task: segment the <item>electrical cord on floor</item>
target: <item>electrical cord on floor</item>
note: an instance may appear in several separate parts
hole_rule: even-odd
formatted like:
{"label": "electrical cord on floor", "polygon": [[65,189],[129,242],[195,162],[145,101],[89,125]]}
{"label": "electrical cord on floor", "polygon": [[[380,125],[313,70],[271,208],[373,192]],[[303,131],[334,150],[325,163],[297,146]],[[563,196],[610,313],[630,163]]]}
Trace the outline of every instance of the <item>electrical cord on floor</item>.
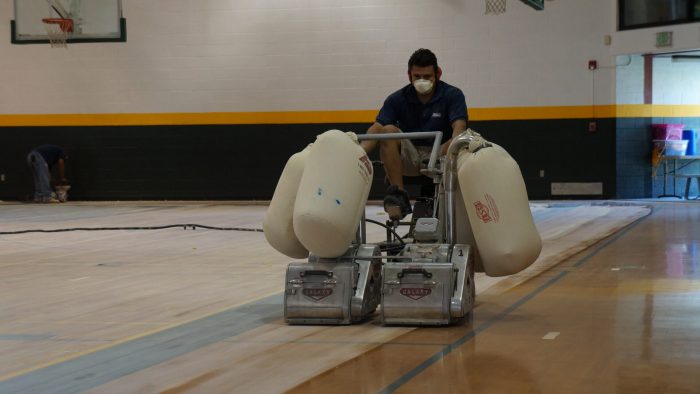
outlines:
{"label": "electrical cord on floor", "polygon": [[[251,228],[227,227],[210,226],[198,224],[172,224],[172,225],[137,227],[79,227],[73,228],[51,229],[47,230],[43,229],[36,229],[12,231],[1,231],[0,235],[12,235],[30,233],[52,233],[76,231],[107,231],[130,230],[157,230],[182,227],[185,230],[189,229],[194,230],[198,228],[213,230],[230,231],[257,232],[263,232],[263,229]],[[366,221],[383,227],[390,231],[402,244],[405,244],[399,235],[390,227],[380,222],[370,219],[366,219]]]}
{"label": "electrical cord on floor", "polygon": [[156,226],[140,227],[79,227],[73,228],[53,229],[49,230],[39,229],[12,231],[8,231],[0,232],[0,235],[9,235],[31,233],[51,233],[75,231],[104,231],[127,230],[156,230],[181,227],[185,230],[189,229],[194,230],[200,228],[213,230],[232,231],[263,232],[263,229],[249,228],[227,227],[220,227],[195,224],[175,224],[171,225]]}

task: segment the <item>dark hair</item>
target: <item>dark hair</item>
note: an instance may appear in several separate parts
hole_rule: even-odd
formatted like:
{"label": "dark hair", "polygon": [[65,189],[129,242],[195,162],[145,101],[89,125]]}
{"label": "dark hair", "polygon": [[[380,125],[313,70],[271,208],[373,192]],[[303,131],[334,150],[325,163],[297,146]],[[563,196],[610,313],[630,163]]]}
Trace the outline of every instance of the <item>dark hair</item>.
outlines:
{"label": "dark hair", "polygon": [[428,49],[421,48],[417,50],[413,53],[409,59],[408,64],[408,68],[409,72],[413,66],[422,67],[433,66],[434,71],[437,75],[438,69],[438,65],[436,56],[433,52]]}

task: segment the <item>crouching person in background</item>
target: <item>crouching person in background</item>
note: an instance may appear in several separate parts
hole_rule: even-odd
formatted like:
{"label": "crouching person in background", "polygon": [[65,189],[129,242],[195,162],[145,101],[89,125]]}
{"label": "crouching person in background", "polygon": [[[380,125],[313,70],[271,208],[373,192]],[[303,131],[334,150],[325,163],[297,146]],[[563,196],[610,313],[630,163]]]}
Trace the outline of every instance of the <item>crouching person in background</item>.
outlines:
{"label": "crouching person in background", "polygon": [[[65,176],[65,162],[67,158],[65,152],[61,147],[54,145],[43,145],[35,148],[27,155],[27,162],[33,173],[34,183],[34,202],[41,203],[57,203],[62,201],[60,200],[52,196],[52,184],[57,186],[62,186],[61,190],[66,190],[67,180]],[[51,170],[55,165],[57,167],[58,179],[52,182]],[[62,193],[63,197],[63,201],[65,201],[65,193]]]}

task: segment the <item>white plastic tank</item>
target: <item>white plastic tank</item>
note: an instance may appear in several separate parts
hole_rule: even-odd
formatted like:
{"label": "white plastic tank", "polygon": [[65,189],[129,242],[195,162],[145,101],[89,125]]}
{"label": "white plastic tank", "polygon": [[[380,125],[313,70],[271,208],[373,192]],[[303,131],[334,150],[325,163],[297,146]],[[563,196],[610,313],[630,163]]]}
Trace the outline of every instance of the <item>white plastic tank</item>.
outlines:
{"label": "white plastic tank", "polygon": [[348,249],[356,235],[359,223],[365,208],[373,177],[373,168],[370,160],[359,144],[356,135],[350,132],[346,133],[339,130],[330,130],[318,136],[308,156],[297,194],[294,208],[293,223],[294,232],[301,243],[311,253],[320,257],[337,257],[343,255]]}
{"label": "white plastic tank", "polygon": [[486,147],[476,148],[479,144],[472,144],[469,149],[461,152],[457,157],[458,182],[480,260],[486,274],[490,276],[503,276],[517,273],[531,265],[538,257],[542,247],[541,239],[536,227],[531,213],[525,184],[518,165],[502,147],[489,142]]}
{"label": "white plastic tank", "polygon": [[301,244],[294,233],[293,222],[294,207],[299,185],[304,169],[306,161],[312,146],[310,145],[303,150],[291,156],[288,160],[279,179],[269,206],[266,212],[263,222],[263,229],[265,237],[270,245],[279,252],[293,258],[306,258],[309,254],[308,250]]}

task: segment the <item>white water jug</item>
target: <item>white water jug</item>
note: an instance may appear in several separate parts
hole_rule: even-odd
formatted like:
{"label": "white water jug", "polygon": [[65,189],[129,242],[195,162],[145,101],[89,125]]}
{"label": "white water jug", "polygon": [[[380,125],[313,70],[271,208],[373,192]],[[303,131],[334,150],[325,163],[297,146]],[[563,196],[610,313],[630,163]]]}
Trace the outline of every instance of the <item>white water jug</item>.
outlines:
{"label": "white water jug", "polygon": [[307,158],[304,171],[300,182],[294,207],[293,224],[294,232],[301,243],[311,253],[320,257],[337,257],[343,255],[356,237],[358,226],[363,214],[373,178],[373,165],[359,144],[355,133],[347,133],[337,130],[330,130],[318,136]]}
{"label": "white water jug", "polygon": [[294,207],[298,189],[308,155],[311,149],[311,144],[303,150],[291,156],[288,160],[279,179],[269,206],[266,212],[263,222],[263,229],[265,237],[270,245],[279,252],[293,258],[306,258],[309,254],[308,250],[301,244],[294,233],[293,222]]}
{"label": "white water jug", "polygon": [[461,152],[457,157],[458,182],[481,264],[486,274],[490,276],[504,276],[519,272],[531,265],[538,257],[542,247],[542,243],[531,213],[525,184],[518,165],[504,149],[497,145],[481,139],[482,143],[471,143],[469,149]]}

